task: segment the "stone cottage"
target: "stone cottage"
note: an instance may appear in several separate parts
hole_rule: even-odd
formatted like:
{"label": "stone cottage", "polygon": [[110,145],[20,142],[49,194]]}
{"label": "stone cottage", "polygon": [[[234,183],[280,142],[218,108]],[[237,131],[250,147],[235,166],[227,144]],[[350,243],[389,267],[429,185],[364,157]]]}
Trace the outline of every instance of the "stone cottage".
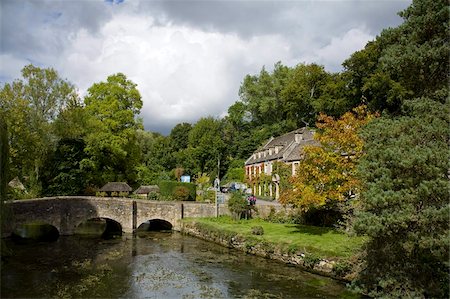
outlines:
{"label": "stone cottage", "polygon": [[263,174],[272,177],[270,183],[266,183],[256,182],[253,186],[253,193],[257,195],[267,194],[271,197],[279,198],[279,181],[280,179],[278,175],[272,175],[273,162],[282,162],[290,166],[291,174],[294,175],[299,171],[298,166],[303,155],[303,147],[310,145],[316,145],[319,143],[313,139],[314,131],[309,128],[305,127],[298,129],[277,137],[271,137],[268,142],[256,150],[245,162],[245,171],[246,177],[250,180],[259,177]]}

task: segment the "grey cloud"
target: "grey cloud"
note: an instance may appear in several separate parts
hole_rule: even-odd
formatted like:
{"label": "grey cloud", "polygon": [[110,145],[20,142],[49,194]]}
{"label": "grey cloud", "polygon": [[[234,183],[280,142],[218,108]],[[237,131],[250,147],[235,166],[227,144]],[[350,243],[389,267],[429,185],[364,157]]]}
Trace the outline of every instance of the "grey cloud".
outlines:
{"label": "grey cloud", "polygon": [[42,57],[59,53],[63,50],[72,33],[77,31],[82,28],[94,33],[100,28],[101,24],[110,18],[111,14],[106,4],[101,1],[66,1],[62,2],[50,1],[31,1],[1,0],[1,28],[1,54],[11,54],[18,57],[23,57],[35,61],[39,64]]}
{"label": "grey cloud", "polygon": [[178,24],[197,27],[204,30],[238,34],[243,37],[250,37],[263,34],[277,34],[293,38],[308,35],[322,45],[337,33],[357,28],[365,27],[371,34],[375,35],[388,26],[397,26],[402,20],[395,14],[409,6],[410,1],[362,1],[357,1],[175,1],[141,2],[139,8],[140,12],[156,11],[166,19]]}

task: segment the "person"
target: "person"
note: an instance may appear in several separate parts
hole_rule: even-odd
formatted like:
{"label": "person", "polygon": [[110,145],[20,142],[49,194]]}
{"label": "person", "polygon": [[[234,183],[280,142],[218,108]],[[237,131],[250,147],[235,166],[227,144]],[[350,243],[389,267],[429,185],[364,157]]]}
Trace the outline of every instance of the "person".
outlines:
{"label": "person", "polygon": [[256,204],[256,197],[252,194],[251,194],[248,199],[250,205],[252,206]]}

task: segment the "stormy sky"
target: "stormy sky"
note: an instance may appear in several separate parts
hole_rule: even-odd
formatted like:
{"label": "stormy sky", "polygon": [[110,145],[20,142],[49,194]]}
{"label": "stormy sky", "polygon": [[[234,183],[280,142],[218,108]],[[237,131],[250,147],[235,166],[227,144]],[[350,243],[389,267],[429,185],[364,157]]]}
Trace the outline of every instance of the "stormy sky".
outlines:
{"label": "stormy sky", "polygon": [[20,70],[26,65],[31,63],[40,67],[53,67],[63,77],[75,84],[82,97],[93,83],[106,80],[108,75],[121,72],[138,85],[144,104],[141,114],[146,129],[167,134],[175,124],[182,122],[196,122],[200,117],[209,116],[221,117],[226,114],[227,108],[238,99],[238,92],[240,84],[246,74],[257,74],[264,65],[269,71],[277,60],[288,66],[314,62],[324,65],[327,71],[340,71],[342,62],[353,52],[364,47],[368,40],[372,40],[385,28],[398,26],[403,20],[396,14],[410,5],[411,0],[260,1],[216,1],[212,0],[188,1],[71,0],[67,1],[45,0],[1,0],[0,15],[1,20],[0,81],[2,85],[20,77]]}

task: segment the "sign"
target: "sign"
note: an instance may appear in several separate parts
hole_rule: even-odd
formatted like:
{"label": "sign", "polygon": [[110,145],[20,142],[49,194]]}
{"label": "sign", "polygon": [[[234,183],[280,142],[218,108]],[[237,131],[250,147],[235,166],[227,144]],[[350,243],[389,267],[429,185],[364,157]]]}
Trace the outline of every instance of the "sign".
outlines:
{"label": "sign", "polygon": [[224,194],[222,194],[218,193],[217,196],[217,204],[223,204],[224,202]]}
{"label": "sign", "polygon": [[182,181],[180,182],[186,183],[190,183],[190,176],[186,175],[182,176],[181,176],[180,180]]}

